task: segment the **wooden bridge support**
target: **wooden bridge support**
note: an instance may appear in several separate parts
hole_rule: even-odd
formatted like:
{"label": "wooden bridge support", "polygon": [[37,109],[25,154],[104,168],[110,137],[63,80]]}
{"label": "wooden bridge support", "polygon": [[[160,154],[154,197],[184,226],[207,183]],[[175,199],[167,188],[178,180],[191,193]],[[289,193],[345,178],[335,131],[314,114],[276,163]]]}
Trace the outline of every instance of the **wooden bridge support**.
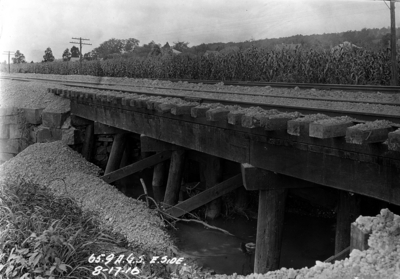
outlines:
{"label": "wooden bridge support", "polygon": [[339,253],[350,245],[351,229],[351,223],[355,221],[360,214],[360,196],[355,194],[350,193],[345,191],[340,191],[339,196],[337,208],[336,234],[335,239],[335,254]]}
{"label": "wooden bridge support", "polygon": [[181,185],[182,173],[184,165],[184,160],[185,150],[177,150],[172,152],[168,177],[165,195],[164,199],[164,203],[174,206],[178,202],[179,198],[179,193]]}
{"label": "wooden bridge support", "polygon": [[265,273],[279,268],[280,260],[284,216],[285,202],[287,193],[287,189],[277,188],[276,189],[264,190],[259,190],[259,196],[258,219],[257,225],[256,246],[255,256],[254,273]]}
{"label": "wooden bridge support", "polygon": [[93,156],[94,136],[94,124],[90,124],[86,127],[85,132],[85,137],[83,146],[82,150],[82,154],[85,158],[87,161],[91,162]]}
{"label": "wooden bridge support", "polygon": [[248,190],[259,190],[259,196],[258,218],[257,227],[254,273],[265,273],[279,268],[281,249],[285,206],[288,188],[300,188],[313,186],[308,184],[301,180],[261,169],[253,167],[252,165],[246,163],[241,166],[244,187]]}
{"label": "wooden bridge support", "polygon": [[[201,177],[202,175],[207,189],[209,189],[221,182],[222,175],[221,166],[221,159],[217,157],[212,156],[208,155],[206,158],[205,162],[200,164]],[[213,219],[217,218],[221,212],[221,199],[218,198],[213,200],[207,204],[206,209],[206,218]]]}
{"label": "wooden bridge support", "polygon": [[125,147],[126,141],[126,134],[122,133],[115,135],[110,154],[105,171],[105,175],[116,170],[119,168],[122,158]]}
{"label": "wooden bridge support", "polygon": [[165,165],[165,161],[154,166],[152,183],[152,187],[155,200],[158,202],[160,202],[164,200],[165,190],[165,180],[166,176]]}

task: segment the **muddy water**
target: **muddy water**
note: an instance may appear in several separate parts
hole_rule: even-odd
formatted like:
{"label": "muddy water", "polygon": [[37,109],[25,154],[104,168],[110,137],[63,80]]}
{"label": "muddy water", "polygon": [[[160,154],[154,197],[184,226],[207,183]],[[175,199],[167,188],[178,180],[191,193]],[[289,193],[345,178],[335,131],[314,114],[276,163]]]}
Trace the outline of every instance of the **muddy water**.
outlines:
{"label": "muddy water", "polygon": [[[195,258],[200,265],[213,269],[217,274],[230,274],[234,273],[245,275],[252,272],[254,263],[254,254],[246,253],[241,249],[242,243],[255,242],[257,221],[253,219],[248,220],[243,217],[237,217],[233,220],[227,220],[219,219],[209,222],[209,224],[225,229],[235,235],[234,237],[225,234],[216,230],[206,229],[203,225],[192,223],[181,223],[177,224],[178,229],[175,234],[178,239],[178,248],[188,256]],[[322,261],[333,255],[334,251],[334,219],[326,219],[314,217],[303,216],[291,213],[286,213],[284,226],[281,259],[281,267],[294,268],[309,267],[315,265],[316,260]]]}

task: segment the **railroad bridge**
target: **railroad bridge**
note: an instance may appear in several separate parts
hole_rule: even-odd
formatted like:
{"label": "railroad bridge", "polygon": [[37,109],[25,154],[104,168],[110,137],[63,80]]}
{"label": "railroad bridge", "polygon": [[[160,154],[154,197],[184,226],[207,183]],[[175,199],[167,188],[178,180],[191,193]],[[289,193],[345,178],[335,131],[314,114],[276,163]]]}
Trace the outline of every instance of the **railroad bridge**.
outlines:
{"label": "railroad bridge", "polygon": [[[337,216],[335,254],[345,250],[350,244],[350,225],[359,215],[359,195],[365,195],[400,206],[400,132],[394,127],[360,127],[356,122],[347,120],[337,123],[314,124],[313,120],[301,121],[296,114],[260,118],[218,107],[199,106],[200,100],[190,100],[186,103],[172,104],[163,100],[125,94],[95,93],[83,90],[48,89],[53,93],[71,99],[71,115],[87,120],[86,137],[83,149],[84,156],[90,156],[94,131],[99,129],[116,135],[103,179],[111,183],[145,168],[153,167],[153,188],[156,192],[158,185],[157,178],[163,175],[163,168],[159,167],[164,160],[171,160],[165,194],[160,199],[172,206],[167,210],[171,215],[180,216],[210,202],[223,195],[243,185],[247,191],[259,191],[259,202],[255,263],[254,272],[262,273],[279,267],[285,200],[288,190],[298,191],[311,198],[322,190],[334,188],[343,191],[334,191],[335,196],[329,196],[330,191],[323,192],[317,199],[335,201]],[[208,163],[207,174],[208,188],[199,194],[178,204],[184,157]],[[129,133],[140,136],[142,152],[156,152],[151,155],[125,167],[119,168],[124,147]],[[217,181],[220,159],[225,159],[236,163],[238,171],[224,181]]]}

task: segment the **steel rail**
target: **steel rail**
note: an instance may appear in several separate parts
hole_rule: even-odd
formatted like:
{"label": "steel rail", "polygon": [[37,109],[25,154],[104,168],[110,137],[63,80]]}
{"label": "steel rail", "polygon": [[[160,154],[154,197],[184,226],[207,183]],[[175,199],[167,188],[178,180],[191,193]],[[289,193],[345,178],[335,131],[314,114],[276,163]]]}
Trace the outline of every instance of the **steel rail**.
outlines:
{"label": "steel rail", "polygon": [[[238,92],[218,91],[206,90],[187,88],[178,88],[157,86],[135,85],[108,83],[85,82],[81,81],[65,81],[52,79],[32,78],[28,78],[26,79],[39,80],[60,83],[70,86],[73,84],[92,85],[112,86],[135,87],[153,88],[160,89],[182,91],[202,92],[211,94],[214,93],[230,95],[250,96],[267,97],[278,98],[295,99],[304,100],[327,101],[334,102],[355,103],[374,104],[383,105],[400,106],[400,102],[396,103],[396,102],[369,101],[362,100],[348,99],[340,99],[317,97],[310,97],[282,95],[272,94],[262,94],[252,93]],[[95,88],[100,90],[104,90],[104,88],[89,87],[85,86],[88,88]],[[109,90],[114,91],[121,91],[121,89],[113,89],[109,88]],[[23,80],[19,78],[9,78],[15,80]]]}
{"label": "steel rail", "polygon": [[[308,83],[297,83],[275,82],[261,82],[239,81],[231,81],[209,80],[178,79],[153,78],[149,78],[149,80],[155,80],[177,82],[184,82],[200,84],[212,84],[223,83],[224,85],[256,87],[264,87],[269,86],[274,87],[293,88],[298,87],[301,89],[307,89],[330,90],[357,91],[373,92],[390,93],[400,93],[400,86],[392,86],[370,85],[358,85],[336,84]],[[54,81],[52,79],[34,78],[26,77],[26,79],[34,79],[41,80]],[[98,84],[100,83],[75,81],[77,83],[85,83]],[[105,85],[112,85],[112,83],[106,83]],[[99,77],[100,80],[103,77]],[[3,78],[8,78],[6,77],[0,77]]]}
{"label": "steel rail", "polygon": [[[175,94],[165,94],[146,91],[124,89],[126,90],[107,88],[100,88],[96,86],[88,86],[86,82],[82,82],[78,85],[74,82],[67,83],[57,80],[51,80],[49,81],[68,86],[93,89],[105,91],[115,91],[120,92],[140,94],[153,96],[182,98],[191,99],[198,99],[203,103],[220,103],[224,105],[239,105],[245,108],[258,106],[264,109],[282,109],[282,112],[292,112],[296,111],[303,114],[308,114],[323,113],[332,117],[346,115],[362,122],[367,121],[381,120],[384,119],[396,123],[395,127],[400,127],[400,115],[390,115],[378,113],[365,112],[346,110],[329,109],[317,107],[305,107],[290,105],[282,105],[262,103],[233,100],[223,100],[217,98],[201,97],[187,97]],[[92,84],[99,84],[97,83],[89,83]],[[341,103],[341,100],[336,101]],[[264,97],[270,97],[269,95]]]}

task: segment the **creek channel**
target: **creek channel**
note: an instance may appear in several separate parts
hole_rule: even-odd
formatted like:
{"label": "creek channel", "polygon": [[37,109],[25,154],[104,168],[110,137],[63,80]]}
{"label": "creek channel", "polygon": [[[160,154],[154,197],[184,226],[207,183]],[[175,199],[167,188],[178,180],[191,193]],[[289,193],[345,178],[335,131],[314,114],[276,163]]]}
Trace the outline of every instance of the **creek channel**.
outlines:
{"label": "creek channel", "polygon": [[[193,223],[179,222],[176,224],[177,230],[172,233],[177,238],[177,246],[186,256],[192,258],[201,266],[212,269],[218,274],[225,274],[230,275],[234,273],[241,275],[247,275],[253,272],[254,260],[254,251],[246,250],[244,246],[247,243],[256,243],[256,236],[257,220],[253,219],[248,219],[243,216],[238,215],[233,219],[228,220],[223,218],[219,218],[206,222],[209,224],[228,231],[235,236],[230,236],[219,231],[207,228],[201,224]],[[333,228],[335,224],[335,219],[298,215],[298,214],[286,212],[283,231],[283,237],[280,263],[281,267],[294,268],[310,267],[314,265],[316,260],[323,261],[334,254],[334,242],[335,232]]]}

